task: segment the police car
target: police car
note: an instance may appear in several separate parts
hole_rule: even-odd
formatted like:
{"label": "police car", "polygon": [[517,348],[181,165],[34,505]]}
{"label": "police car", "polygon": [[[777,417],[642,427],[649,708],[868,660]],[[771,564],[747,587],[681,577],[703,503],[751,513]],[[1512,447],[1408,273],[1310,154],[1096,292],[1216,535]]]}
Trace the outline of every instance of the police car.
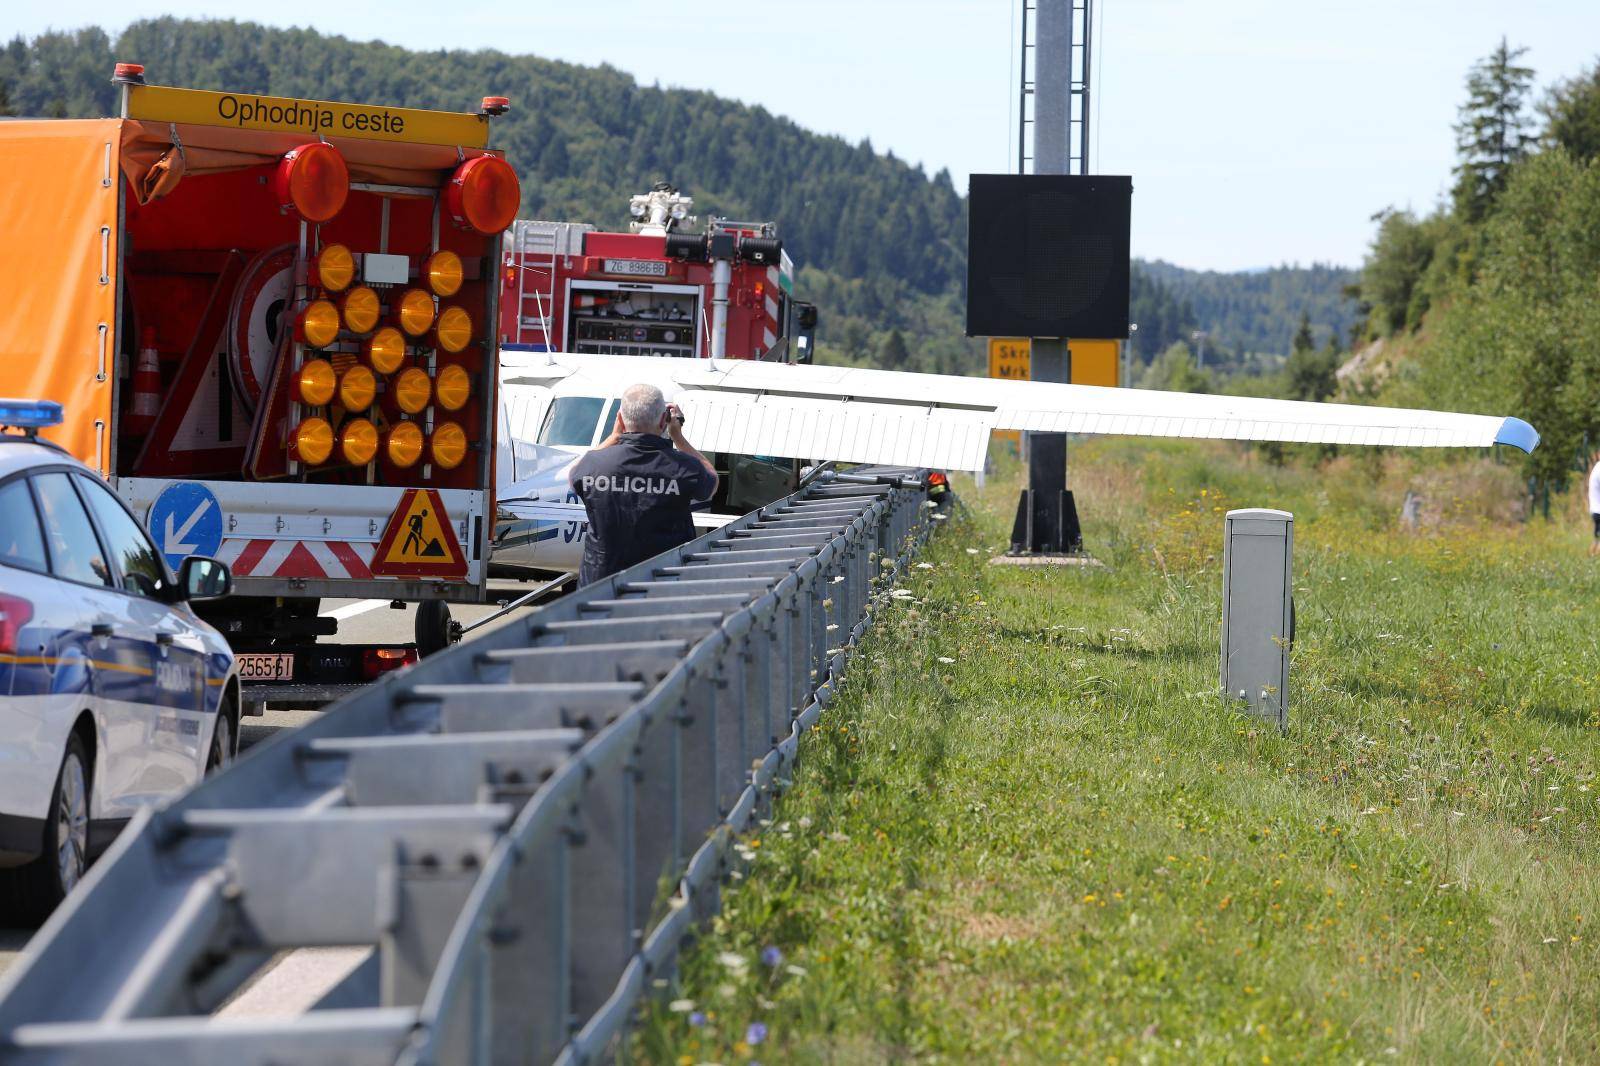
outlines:
{"label": "police car", "polygon": [[227,566],[210,559],[188,558],[175,578],[140,523],[92,470],[36,435],[39,428],[61,421],[59,403],[0,400],[0,916],[42,917],[75,885],[92,857],[107,845],[138,807],[184,791],[237,752],[239,689],[233,656],[222,636],[195,616],[188,601],[225,596],[232,588]]}

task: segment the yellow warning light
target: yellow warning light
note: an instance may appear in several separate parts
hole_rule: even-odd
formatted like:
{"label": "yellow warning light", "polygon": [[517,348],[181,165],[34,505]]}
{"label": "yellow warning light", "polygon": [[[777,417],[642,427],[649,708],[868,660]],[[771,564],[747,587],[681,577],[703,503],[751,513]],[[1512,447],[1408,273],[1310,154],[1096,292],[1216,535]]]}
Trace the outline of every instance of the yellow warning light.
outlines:
{"label": "yellow warning light", "polygon": [[324,419],[317,417],[309,417],[295,426],[291,440],[291,454],[293,458],[310,465],[318,465],[329,459],[334,441],[334,434],[331,425]]}
{"label": "yellow warning light", "polygon": [[298,324],[300,336],[303,342],[312,348],[321,348],[331,343],[337,338],[339,327],[339,311],[331,301],[323,299],[311,301],[301,313]]}
{"label": "yellow warning light", "polygon": [[360,363],[349,366],[339,378],[339,403],[349,411],[363,411],[371,406],[376,394],[376,378],[372,370]]}
{"label": "yellow warning light", "polygon": [[467,450],[467,438],[461,427],[453,422],[443,422],[438,424],[429,440],[431,462],[444,469],[453,469],[464,460]]}
{"label": "yellow warning light", "polygon": [[314,406],[325,405],[331,400],[335,392],[336,374],[331,363],[323,359],[312,359],[303,364],[294,380],[296,398],[299,402]]}
{"label": "yellow warning light", "polygon": [[385,432],[385,447],[389,461],[397,467],[406,468],[413,466],[419,459],[422,453],[424,441],[422,432],[415,423],[402,421],[394,424]]}
{"label": "yellow warning light", "polygon": [[434,305],[432,297],[425,291],[420,289],[409,289],[402,296],[398,305],[398,319],[400,327],[410,336],[417,337],[427,332],[434,320]]}
{"label": "yellow warning light", "polygon": [[330,292],[340,292],[347,288],[353,280],[355,272],[355,261],[352,253],[345,245],[334,243],[325,246],[316,258],[317,279],[319,284]]}
{"label": "yellow warning light", "polygon": [[378,444],[378,431],[372,422],[363,418],[347,420],[341,428],[338,439],[341,454],[345,461],[354,465],[365,465],[371,461],[377,452]]}
{"label": "yellow warning light", "polygon": [[354,333],[364,333],[371,332],[377,324],[380,316],[380,304],[377,294],[368,286],[360,285],[347,292],[341,301],[345,326]]}
{"label": "yellow warning light", "polygon": [[394,383],[395,401],[402,411],[408,414],[417,414],[425,409],[430,401],[432,384],[425,371],[417,367],[411,367],[399,374]]}
{"label": "yellow warning light", "polygon": [[448,250],[439,250],[431,255],[424,263],[423,274],[433,292],[442,297],[454,296],[461,288],[464,278],[464,269],[462,261],[456,253]]}
{"label": "yellow warning light", "polygon": [[391,326],[383,326],[377,330],[367,344],[366,353],[368,361],[376,372],[384,374],[391,374],[398,370],[404,359],[406,351],[405,340],[399,330]]}
{"label": "yellow warning light", "polygon": [[443,367],[439,370],[435,384],[435,392],[438,404],[446,410],[454,412],[460,410],[466,403],[470,395],[471,389],[470,375],[462,366],[452,364]]}
{"label": "yellow warning light", "polygon": [[440,314],[435,331],[436,342],[439,348],[448,353],[453,354],[461,352],[470,342],[472,335],[472,324],[470,315],[464,308],[457,306],[446,307]]}

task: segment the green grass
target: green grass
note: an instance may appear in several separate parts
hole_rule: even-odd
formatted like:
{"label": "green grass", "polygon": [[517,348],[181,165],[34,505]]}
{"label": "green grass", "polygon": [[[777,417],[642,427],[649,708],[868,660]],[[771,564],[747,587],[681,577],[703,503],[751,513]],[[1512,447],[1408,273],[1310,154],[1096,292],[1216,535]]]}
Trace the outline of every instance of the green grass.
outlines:
{"label": "green grass", "polygon": [[[890,607],[851,666],[843,695],[805,746],[793,787],[749,846],[756,858],[725,895],[723,914],[686,955],[679,985],[647,1010],[633,1050],[649,1062],[863,1063],[900,1060],[959,1062],[1592,1061],[1600,1056],[1598,828],[1600,816],[1600,563],[1585,556],[1581,524],[1505,521],[1516,481],[1509,467],[1371,458],[1278,468],[1232,446],[1105,443],[1074,449],[1074,474],[1090,546],[1110,568],[1030,570],[986,565],[1006,538],[1015,477],[964,491],[971,513],[942,530],[907,583],[915,599]],[[1288,735],[1225,709],[1216,696],[1222,510],[1270,505],[1295,511],[1298,621]],[[1404,487],[1425,488],[1430,529],[1404,534],[1393,522]],[[768,1028],[758,1047],[745,1041],[756,1021]]]}

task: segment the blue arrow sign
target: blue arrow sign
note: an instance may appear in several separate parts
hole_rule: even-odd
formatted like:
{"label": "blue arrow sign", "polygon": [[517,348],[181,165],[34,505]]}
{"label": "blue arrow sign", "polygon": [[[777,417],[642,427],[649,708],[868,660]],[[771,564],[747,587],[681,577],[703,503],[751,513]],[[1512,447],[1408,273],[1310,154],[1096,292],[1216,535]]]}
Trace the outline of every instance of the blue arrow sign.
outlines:
{"label": "blue arrow sign", "polygon": [[151,534],[170,565],[176,570],[184,558],[191,555],[214,556],[220,548],[223,530],[222,512],[216,496],[201,483],[177,482],[170,485],[159,494],[149,510],[148,523]]}

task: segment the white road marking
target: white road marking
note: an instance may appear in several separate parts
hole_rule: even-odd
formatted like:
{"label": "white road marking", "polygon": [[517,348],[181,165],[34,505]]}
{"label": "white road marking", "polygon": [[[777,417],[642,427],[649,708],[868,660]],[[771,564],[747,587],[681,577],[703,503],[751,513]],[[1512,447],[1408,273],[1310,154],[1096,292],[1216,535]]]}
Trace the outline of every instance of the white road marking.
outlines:
{"label": "white road marking", "polygon": [[363,614],[381,607],[387,607],[391,601],[386,599],[369,599],[360,601],[328,611],[321,612],[320,616],[339,620],[343,620]]}

